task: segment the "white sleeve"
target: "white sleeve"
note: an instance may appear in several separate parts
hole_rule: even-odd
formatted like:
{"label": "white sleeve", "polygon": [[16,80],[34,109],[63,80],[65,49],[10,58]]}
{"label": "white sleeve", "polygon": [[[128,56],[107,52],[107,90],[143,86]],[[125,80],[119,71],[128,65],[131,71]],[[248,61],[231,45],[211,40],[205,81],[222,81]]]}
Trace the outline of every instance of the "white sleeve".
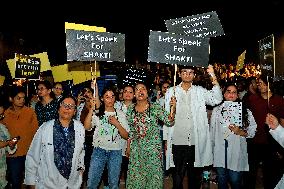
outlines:
{"label": "white sleeve", "polygon": [[168,112],[170,112],[170,102],[171,98],[173,95],[173,87],[172,87],[168,89],[165,95],[165,103],[164,101],[165,105],[165,110]]}
{"label": "white sleeve", "polygon": [[84,141],[83,143],[82,150],[80,152],[79,157],[78,166],[84,169],[85,169],[84,161],[85,153],[84,145],[85,143],[85,131],[84,126],[80,123],[78,123],[82,125],[79,127],[83,128],[80,130],[81,134],[82,135],[79,135],[80,138],[79,139],[80,141]]}
{"label": "white sleeve", "polygon": [[28,152],[26,156],[25,167],[25,177],[24,184],[29,185],[35,185],[38,166],[40,163],[40,159],[42,144],[42,136],[44,129],[43,131],[44,126],[41,126],[37,131],[35,135],[29,148]]}
{"label": "white sleeve", "polygon": [[124,112],[123,111],[119,111],[119,118],[118,119],[123,128],[128,132],[130,131],[130,130],[126,116]]}
{"label": "white sleeve", "polygon": [[215,142],[215,138],[216,130],[219,125],[216,125],[217,113],[218,107],[214,107],[216,108],[213,108],[211,116],[209,123],[210,123],[209,125],[209,129],[211,137],[212,150],[213,149],[214,149]]}
{"label": "white sleeve", "polygon": [[247,110],[248,114],[248,117],[249,125],[247,129],[247,134],[249,135],[245,138],[253,138],[255,135],[257,127],[257,125],[255,121],[254,117],[251,111],[249,110]]}
{"label": "white sleeve", "polygon": [[212,89],[210,90],[205,89],[203,88],[204,92],[205,91],[203,95],[204,95],[206,104],[209,105],[214,106],[221,103],[223,99],[222,91],[219,85],[214,85]]}
{"label": "white sleeve", "polygon": [[273,138],[284,148],[284,128],[279,124],[277,128],[273,130],[271,129],[269,130],[271,131],[269,131]]}
{"label": "white sleeve", "polygon": [[164,125],[163,126],[163,139],[161,140],[168,140],[169,127]]}
{"label": "white sleeve", "polygon": [[99,122],[99,117],[95,115],[95,112],[93,112],[91,124],[91,129],[89,131],[93,129],[94,128],[98,127],[100,123]]}

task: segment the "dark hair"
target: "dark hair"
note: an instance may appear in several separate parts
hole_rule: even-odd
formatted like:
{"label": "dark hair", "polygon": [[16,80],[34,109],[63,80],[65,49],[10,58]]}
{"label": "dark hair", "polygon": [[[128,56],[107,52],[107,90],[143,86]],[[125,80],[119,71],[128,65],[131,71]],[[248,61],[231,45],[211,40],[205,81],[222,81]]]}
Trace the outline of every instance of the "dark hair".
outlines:
{"label": "dark hair", "polygon": [[[135,89],[133,85],[131,85],[127,84],[129,85],[124,85],[124,87],[122,88],[124,92],[124,90],[127,86],[128,87],[132,88],[133,91],[133,95],[135,93]],[[136,102],[135,95],[134,96],[132,100],[132,103],[135,103]],[[117,97],[117,99],[118,99],[118,98]]]}
{"label": "dark hair", "polygon": [[63,84],[60,82],[55,82],[53,86],[54,87],[57,85],[61,85],[62,87],[62,91],[63,89]]}
{"label": "dark hair", "polygon": [[[247,108],[248,110],[248,108],[245,102],[244,104],[239,98],[240,97],[238,97],[235,102],[242,102],[242,128],[246,129],[249,125],[248,114]],[[236,88],[238,94],[238,89],[236,85],[233,83],[228,82],[230,83],[226,83],[223,89],[223,94],[225,93],[228,87],[233,86]],[[224,101],[223,99],[223,101],[222,104]]]}
{"label": "dark hair", "polygon": [[247,86],[249,86],[252,82],[254,79],[256,82],[256,77],[252,76],[250,78],[249,76],[246,80],[247,82]]}
{"label": "dark hair", "polygon": [[164,81],[160,83],[159,86],[162,91],[162,86],[167,83],[168,85],[169,83],[169,87],[171,87],[171,83],[168,81]]}
{"label": "dark hair", "polygon": [[147,90],[148,95],[150,91],[150,88],[148,84],[144,82],[140,81],[139,81],[135,84],[134,89],[135,92],[136,86],[140,84],[145,86]]}
{"label": "dark hair", "polygon": [[[101,118],[103,115],[104,117],[105,109],[105,105],[103,101],[101,99],[101,106],[99,107],[99,111],[96,115]],[[103,96],[107,91],[111,91],[113,92],[115,97],[117,96],[116,94],[116,90],[112,87],[105,87],[102,92],[101,98],[102,96],[103,98]]]}
{"label": "dark hair", "polygon": [[60,82],[55,82],[53,86],[54,86],[58,84],[62,85],[62,83]]}
{"label": "dark hair", "polygon": [[39,81],[37,85],[38,87],[41,83],[43,85],[48,89],[52,89],[53,87],[51,83],[47,80],[42,80],[44,81]]}
{"label": "dark hair", "polygon": [[122,89],[124,93],[125,88],[127,87],[132,88],[134,94],[135,90],[135,89],[133,85],[125,84],[127,85],[122,86],[124,87],[119,90],[121,90]]}
{"label": "dark hair", "polygon": [[188,65],[179,65],[178,69],[179,67],[179,73],[181,73],[181,70],[184,69],[190,69],[194,71],[195,74],[196,72],[196,67]]}
{"label": "dark hair", "polygon": [[273,93],[274,91],[274,83],[273,78],[267,75],[263,74],[259,76],[260,81],[261,79],[268,87],[268,82],[269,84],[269,88]]}
{"label": "dark hair", "polygon": [[92,95],[94,91],[93,90],[91,87],[85,87],[81,89],[80,92],[80,93],[84,94],[85,93],[87,89],[92,92]]}
{"label": "dark hair", "polygon": [[19,94],[19,93],[23,93],[26,94],[24,88],[19,86],[12,86],[11,91],[10,89],[9,97],[13,98]]}
{"label": "dark hair", "polygon": [[122,88],[123,90],[127,87],[129,87],[133,89],[133,92],[135,90],[133,85],[126,84],[125,86],[124,84]]}
{"label": "dark hair", "polygon": [[38,87],[40,84],[45,86],[48,90],[51,90],[50,95],[51,98],[55,99],[55,96],[52,90],[53,87],[51,83],[47,80],[42,80],[44,81],[39,81],[37,85]]}

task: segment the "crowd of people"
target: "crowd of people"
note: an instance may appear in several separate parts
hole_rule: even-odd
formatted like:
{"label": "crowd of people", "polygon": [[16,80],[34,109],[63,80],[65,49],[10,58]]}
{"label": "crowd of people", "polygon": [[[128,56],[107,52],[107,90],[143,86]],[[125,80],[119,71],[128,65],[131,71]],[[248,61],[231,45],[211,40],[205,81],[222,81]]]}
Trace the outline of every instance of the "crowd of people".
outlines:
{"label": "crowd of people", "polygon": [[[220,70],[210,65],[205,70],[183,65],[178,68],[178,85],[168,80],[156,80],[156,87],[144,82],[137,82],[134,86],[126,85],[119,89],[113,86],[106,86],[99,95],[97,84],[92,83],[84,88],[74,97],[64,92],[62,83],[51,83],[45,80],[37,82],[37,93],[27,100],[25,90],[19,86],[12,86],[9,91],[0,91],[9,98],[1,98],[0,113],[0,188],[10,188],[17,189],[26,186],[33,188],[86,188],[90,189],[99,187],[103,181],[104,186],[113,189],[119,188],[120,181],[126,182],[126,189],[162,189],[164,185],[164,178],[171,176],[173,183],[173,189],[179,189],[183,188],[184,179],[187,174],[189,189],[199,189],[204,181],[202,177],[204,171],[215,171],[217,176],[218,189],[243,189],[255,189],[257,169],[261,166],[263,174],[263,184],[265,189],[284,188],[284,151],[282,147],[284,139],[283,131],[284,123],[284,100],[283,95],[278,95],[275,89],[277,84],[271,77],[263,75],[246,77],[239,76],[234,79],[221,80]],[[9,101],[9,107],[5,106]]]}

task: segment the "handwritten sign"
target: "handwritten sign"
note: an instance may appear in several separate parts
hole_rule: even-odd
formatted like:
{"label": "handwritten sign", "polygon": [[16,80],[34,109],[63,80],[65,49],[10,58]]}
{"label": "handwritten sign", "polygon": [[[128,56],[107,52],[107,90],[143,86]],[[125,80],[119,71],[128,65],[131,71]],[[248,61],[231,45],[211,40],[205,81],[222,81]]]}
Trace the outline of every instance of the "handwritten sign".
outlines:
{"label": "handwritten sign", "polygon": [[40,67],[41,63],[40,58],[32,57],[27,55],[15,54],[15,78],[18,79],[24,79],[35,80],[39,80],[40,76]]}
{"label": "handwritten sign", "polygon": [[203,67],[208,65],[209,57],[209,39],[203,38],[199,38],[191,37],[183,35],[172,34],[163,32],[150,31],[149,42],[148,61],[151,62],[167,63],[172,64],[190,65],[195,66],[203,66]]}
{"label": "handwritten sign", "polygon": [[227,127],[231,124],[235,124],[237,126],[242,126],[242,103],[240,102],[225,101],[222,106],[221,113],[221,117],[223,117],[219,120],[223,120],[222,121],[221,125],[223,125],[223,127]]}
{"label": "handwritten sign", "polygon": [[66,37],[67,59],[69,61],[76,61],[74,60],[83,61],[90,61],[94,60],[99,61],[112,61],[125,62],[125,34],[120,34],[104,32],[81,31],[75,30],[70,30],[66,29]]}
{"label": "handwritten sign", "polygon": [[223,29],[218,17],[217,13],[215,11],[211,12],[181,18],[175,19],[166,20],[165,22],[167,28],[170,33],[183,34],[190,36],[206,38],[212,37],[219,36],[223,35],[224,33]]}
{"label": "handwritten sign", "polygon": [[274,76],[274,45],[273,47],[274,42],[274,38],[273,34],[259,41],[259,51],[260,65],[262,72],[262,73],[267,74],[271,76]]}

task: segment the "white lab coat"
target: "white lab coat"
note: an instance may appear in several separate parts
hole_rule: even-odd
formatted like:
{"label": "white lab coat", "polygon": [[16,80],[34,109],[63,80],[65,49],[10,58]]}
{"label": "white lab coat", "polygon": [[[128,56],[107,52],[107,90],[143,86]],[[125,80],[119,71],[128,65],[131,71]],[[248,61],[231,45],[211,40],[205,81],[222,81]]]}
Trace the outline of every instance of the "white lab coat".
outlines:
{"label": "white lab coat", "polygon": [[[195,154],[195,158],[194,167],[202,167],[212,165],[213,161],[212,153],[211,136],[210,138],[208,119],[206,109],[206,104],[213,106],[219,104],[223,100],[222,92],[219,85],[213,86],[212,90],[208,90],[200,86],[192,85],[189,90],[191,90],[191,102],[187,105],[191,106],[191,113],[193,118],[194,134]],[[174,132],[175,126],[171,126],[168,130],[167,148],[166,157],[166,169],[169,169],[170,167],[174,167],[172,152],[172,137]],[[182,103],[181,96],[183,93],[183,89],[180,84],[175,87],[175,96],[177,101],[176,108],[177,113],[183,110],[179,110],[179,103]],[[170,87],[165,96],[165,107],[166,111],[170,112],[170,101],[172,96],[174,96],[174,87]]]}
{"label": "white lab coat", "polygon": [[25,168],[25,179],[24,183],[27,185],[35,185],[37,189],[79,189],[81,185],[82,181],[82,175],[81,171],[78,171],[78,168],[84,168],[84,157],[85,153],[84,148],[85,134],[85,130],[80,121],[74,120],[75,138],[75,147],[72,162],[72,166],[70,176],[68,180],[61,175],[56,166],[54,162],[53,130],[54,120],[50,120],[42,125],[37,131],[34,137],[26,157]]}
{"label": "white lab coat", "polygon": [[[270,129],[270,131],[269,131],[273,138],[283,147],[284,147],[284,128],[280,125],[274,130]],[[281,179],[278,183],[276,187],[274,188],[277,189],[283,189],[284,187],[284,174]]]}
{"label": "white lab coat", "polygon": [[[227,154],[227,168],[234,171],[249,171],[248,157],[247,150],[247,145],[246,138],[241,136],[233,134],[232,132],[228,132],[230,133],[227,138],[228,143]],[[225,153],[224,130],[224,125],[220,124],[223,118],[221,115],[223,104],[219,106],[214,108],[211,117],[210,125],[211,129],[212,140],[213,150],[213,167],[221,167],[225,168]],[[253,138],[255,134],[257,126],[251,111],[247,109],[248,115],[249,125],[247,129],[248,136],[247,138]],[[227,128],[230,123],[227,123]],[[225,129],[229,130],[228,128]]]}

